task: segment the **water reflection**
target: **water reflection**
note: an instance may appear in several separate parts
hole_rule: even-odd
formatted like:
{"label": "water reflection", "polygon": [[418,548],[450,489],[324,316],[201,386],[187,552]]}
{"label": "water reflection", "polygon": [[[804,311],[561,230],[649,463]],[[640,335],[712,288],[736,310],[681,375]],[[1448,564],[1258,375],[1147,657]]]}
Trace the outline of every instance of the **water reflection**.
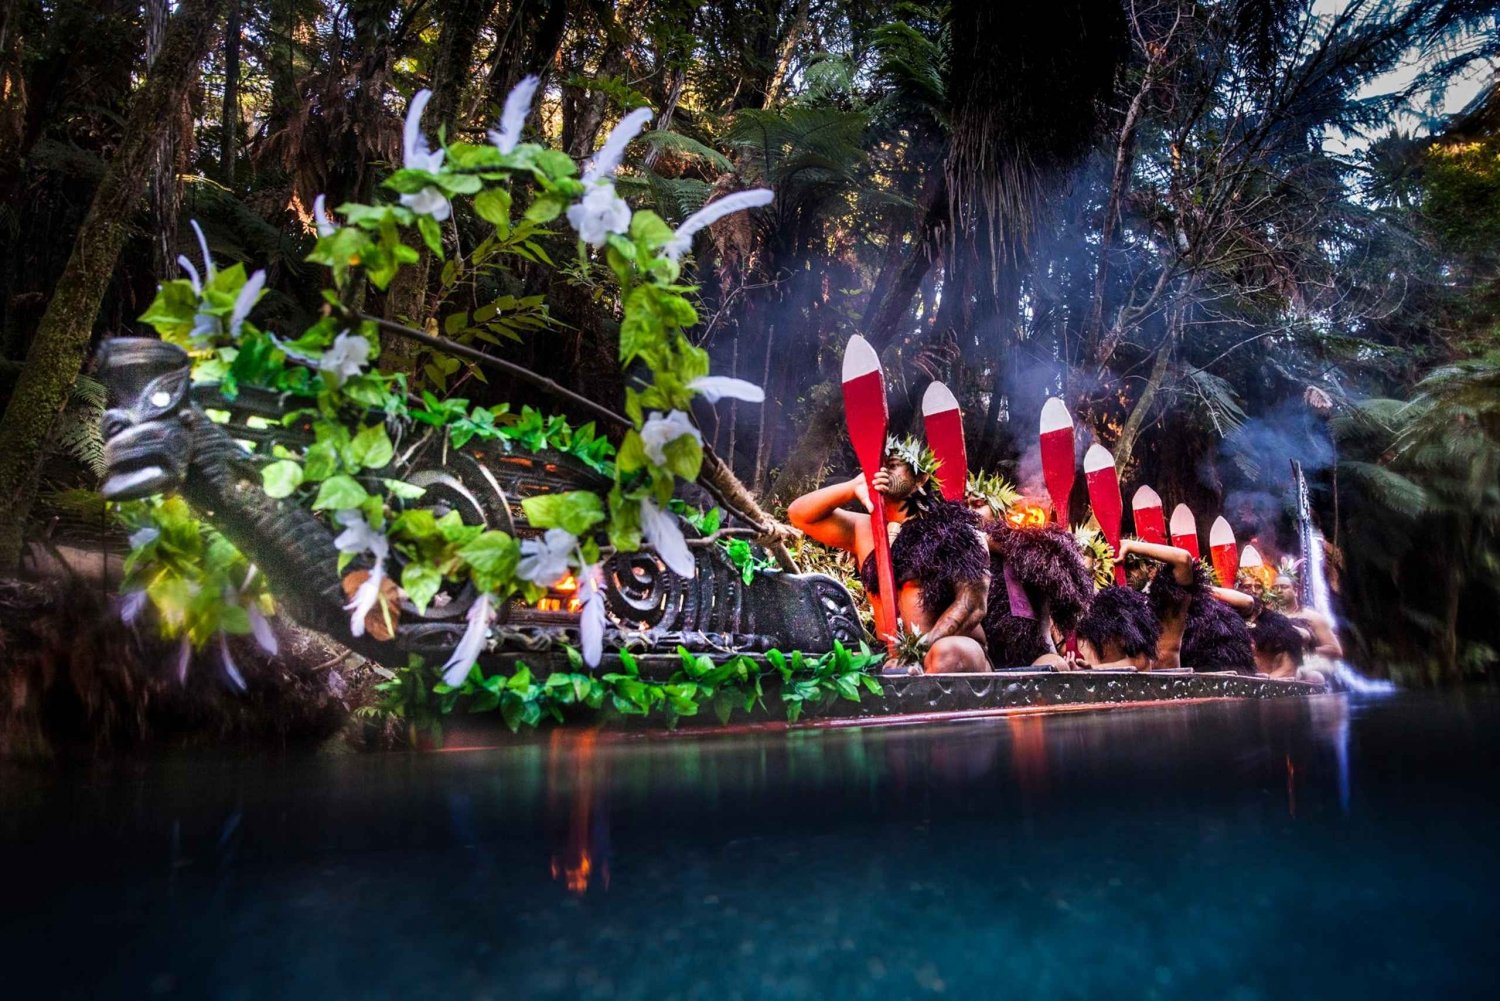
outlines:
{"label": "water reflection", "polygon": [[565,813],[565,836],[561,850],[552,855],[549,868],[552,878],[563,883],[569,893],[582,897],[596,876],[603,889],[608,890],[610,879],[609,857],[610,849],[608,814],[603,790],[608,785],[608,758],[597,755],[598,730],[577,733],[557,729],[550,737],[547,767],[547,812],[553,819]]}

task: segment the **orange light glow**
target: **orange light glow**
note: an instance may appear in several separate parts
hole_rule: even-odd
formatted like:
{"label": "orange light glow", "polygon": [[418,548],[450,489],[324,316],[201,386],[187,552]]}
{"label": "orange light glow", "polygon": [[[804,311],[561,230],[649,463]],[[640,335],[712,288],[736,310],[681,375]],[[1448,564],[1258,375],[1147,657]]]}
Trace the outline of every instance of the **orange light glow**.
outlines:
{"label": "orange light glow", "polygon": [[570,573],[549,589],[549,593],[538,601],[535,607],[540,611],[577,613],[581,612],[582,605],[577,596],[578,580]]}
{"label": "orange light glow", "polygon": [[1020,528],[1027,527],[1043,527],[1047,522],[1047,510],[1041,506],[1025,501],[1020,501],[1010,507],[1005,516],[1007,522],[1014,527]]}

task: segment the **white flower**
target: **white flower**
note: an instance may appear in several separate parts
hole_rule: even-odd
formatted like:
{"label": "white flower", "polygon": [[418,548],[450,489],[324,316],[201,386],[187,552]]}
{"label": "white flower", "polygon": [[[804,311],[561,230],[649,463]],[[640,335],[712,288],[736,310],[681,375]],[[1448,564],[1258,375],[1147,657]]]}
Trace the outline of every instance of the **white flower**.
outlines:
{"label": "white flower", "polygon": [[663,465],[666,461],[664,449],[667,444],[684,436],[691,436],[701,444],[702,440],[701,433],[684,411],[674,410],[665,416],[658,412],[651,412],[639,433],[647,456],[655,465]]}
{"label": "white flower", "polygon": [[329,375],[335,386],[340,386],[348,379],[362,374],[369,358],[371,347],[368,339],[361,335],[345,331],[336,337],[333,345],[325,351],[317,363],[319,370]]}
{"label": "white flower", "polygon": [[345,509],[337,512],[334,519],[346,529],[334,541],[336,548],[342,553],[358,555],[368,552],[377,560],[383,560],[388,556],[389,544],[385,536],[370,526],[359,509]]}
{"label": "white flower", "polygon": [[432,151],[427,146],[426,138],[421,131],[420,120],[424,110],[432,95],[431,90],[423,89],[414,96],[409,106],[404,125],[403,143],[404,165],[406,169],[436,173],[441,170],[445,154],[443,150]]}
{"label": "white flower", "polygon": [[321,193],[315,197],[313,212],[313,221],[318,237],[327,237],[337,231],[337,224],[332,214],[327,211],[325,195]]}
{"label": "white flower", "polygon": [[491,130],[487,135],[502,155],[511,153],[519,143],[525,121],[529,113],[532,100],[539,81],[536,75],[526,77],[517,84],[508,95],[504,105],[498,130]]}
{"label": "white flower", "polygon": [[581,603],[580,636],[581,653],[585,663],[591,667],[597,667],[601,659],[603,635],[607,620],[604,597],[599,583],[600,569],[596,563],[583,568],[580,575],[578,597]]}
{"label": "white flower", "polygon": [[229,651],[226,634],[221,630],[219,634],[221,661],[227,679],[233,688],[241,692],[245,691],[247,686]]}
{"label": "white flower", "polygon": [[521,557],[516,572],[522,578],[544,587],[554,584],[568,573],[571,558],[577,549],[578,538],[562,528],[552,528],[547,530],[541,539],[525,539],[520,544]]}
{"label": "white flower", "polygon": [[696,573],[696,565],[675,516],[662,510],[651,497],[641,501],[641,527],[646,540],[654,549],[664,564],[673,572],[682,577],[692,579]]}
{"label": "white flower", "polygon": [[249,277],[237,296],[229,321],[229,333],[231,337],[237,337],[249,313],[262,294],[266,279],[265,270],[258,270]]}
{"label": "white flower", "polygon": [[763,402],[765,398],[764,390],[756,385],[745,380],[720,376],[704,376],[690,381],[686,387],[701,394],[708,403],[714,403],[723,398],[730,398],[755,403]]}
{"label": "white flower", "polygon": [[691,249],[692,240],[696,233],[726,216],[736,212],[769,204],[774,196],[770,189],[761,188],[733,193],[708,204],[690,216],[674,231],[674,235],[664,248],[665,253],[674,261]]}
{"label": "white flower", "polygon": [[591,185],[611,177],[620,164],[625,150],[629,143],[654,115],[649,108],[640,108],[629,113],[613,128],[604,143],[589,163],[582,177],[583,183]]}
{"label": "white flower", "polygon": [[464,634],[455,650],[443,667],[443,681],[450,686],[460,686],[468,674],[471,666],[485,647],[489,623],[493,616],[493,600],[491,594],[485,593],[479,596],[467,613],[467,626]]}
{"label": "white flower", "polygon": [[444,194],[435,186],[428,186],[414,194],[404,194],[399,196],[400,203],[417,214],[430,216],[439,223],[446,221],[451,216],[451,204]]}
{"label": "white flower", "polygon": [[602,246],[610,233],[623,233],[627,231],[631,218],[631,210],[626,202],[618,197],[612,184],[607,182],[592,185],[581,199],[567,209],[567,218],[582,240],[592,246]]}
{"label": "white flower", "polygon": [[160,535],[160,530],[152,526],[147,526],[139,529],[129,535],[128,542],[132,549],[139,549],[155,541]]}
{"label": "white flower", "polygon": [[335,519],[346,528],[333,542],[341,553],[360,555],[368,552],[373,557],[373,564],[365,581],[361,583],[345,610],[351,611],[350,630],[354,637],[364,636],[366,618],[378,603],[385,574],[385,562],[389,553],[389,543],[385,536],[371,527],[357,508],[338,511]]}

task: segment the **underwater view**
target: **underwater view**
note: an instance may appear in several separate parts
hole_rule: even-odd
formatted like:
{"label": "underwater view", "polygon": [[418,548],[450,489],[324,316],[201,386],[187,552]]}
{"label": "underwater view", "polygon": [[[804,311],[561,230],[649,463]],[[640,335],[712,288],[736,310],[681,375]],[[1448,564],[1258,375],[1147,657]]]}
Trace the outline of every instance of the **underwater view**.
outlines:
{"label": "underwater view", "polygon": [[666,737],[557,730],[526,743],[432,754],[155,759],[45,771],[0,771],[0,861],[7,890],[0,939],[10,997],[523,997],[530,998],[981,997],[1492,997],[1498,967],[1490,941],[1499,916],[1493,775],[1500,762],[1500,699],[1452,693],[1358,701],[1339,695],[1038,715],[942,725]]}

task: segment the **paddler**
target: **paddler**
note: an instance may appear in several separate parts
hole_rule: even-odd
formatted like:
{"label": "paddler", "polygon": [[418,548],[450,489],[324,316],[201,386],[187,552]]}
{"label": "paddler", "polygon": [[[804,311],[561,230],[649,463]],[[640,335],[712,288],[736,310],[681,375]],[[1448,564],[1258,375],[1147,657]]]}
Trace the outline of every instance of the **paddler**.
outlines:
{"label": "paddler", "polygon": [[1121,558],[1127,560],[1127,576],[1133,587],[1145,590],[1161,628],[1155,667],[1165,669],[1187,666],[1197,671],[1233,671],[1247,674],[1256,672],[1248,627],[1235,609],[1215,598],[1209,569],[1184,549],[1125,538],[1121,545]]}
{"label": "paddler", "polygon": [[[921,635],[921,670],[927,673],[989,672],[982,627],[989,584],[988,560],[978,517],[963,504],[940,499],[932,479],[938,467],[932,452],[910,438],[891,438],[887,442],[883,466],[873,478],[875,489],[884,497],[887,520],[895,533],[890,547],[896,582],[898,614],[907,629]],[[879,594],[870,514],[845,509],[856,501],[868,512],[873,507],[863,475],[798,497],[787,509],[789,523],[817,541],[854,554],[868,596]],[[897,636],[896,625],[877,621],[877,630],[885,640]]]}
{"label": "paddler", "polygon": [[971,475],[967,487],[966,503],[979,514],[990,557],[990,584],[984,630],[990,661],[1003,666],[1049,665],[1059,667],[1067,665],[1054,636],[1073,630],[1094,592],[1089,572],[1072,534],[1048,520],[1045,510],[1028,502],[1011,484],[998,475]]}
{"label": "paddler", "polygon": [[1284,558],[1279,565],[1275,579],[1266,596],[1267,604],[1291,618],[1305,624],[1311,631],[1314,642],[1312,653],[1332,661],[1340,660],[1344,654],[1330,618],[1316,610],[1302,606],[1298,590],[1301,561]]}
{"label": "paddler", "polygon": [[1092,668],[1132,668],[1138,671],[1148,671],[1153,667],[1159,642],[1159,624],[1145,596],[1128,586],[1110,585],[1097,592],[1077,625],[1076,634],[1079,658],[1085,666]]}

